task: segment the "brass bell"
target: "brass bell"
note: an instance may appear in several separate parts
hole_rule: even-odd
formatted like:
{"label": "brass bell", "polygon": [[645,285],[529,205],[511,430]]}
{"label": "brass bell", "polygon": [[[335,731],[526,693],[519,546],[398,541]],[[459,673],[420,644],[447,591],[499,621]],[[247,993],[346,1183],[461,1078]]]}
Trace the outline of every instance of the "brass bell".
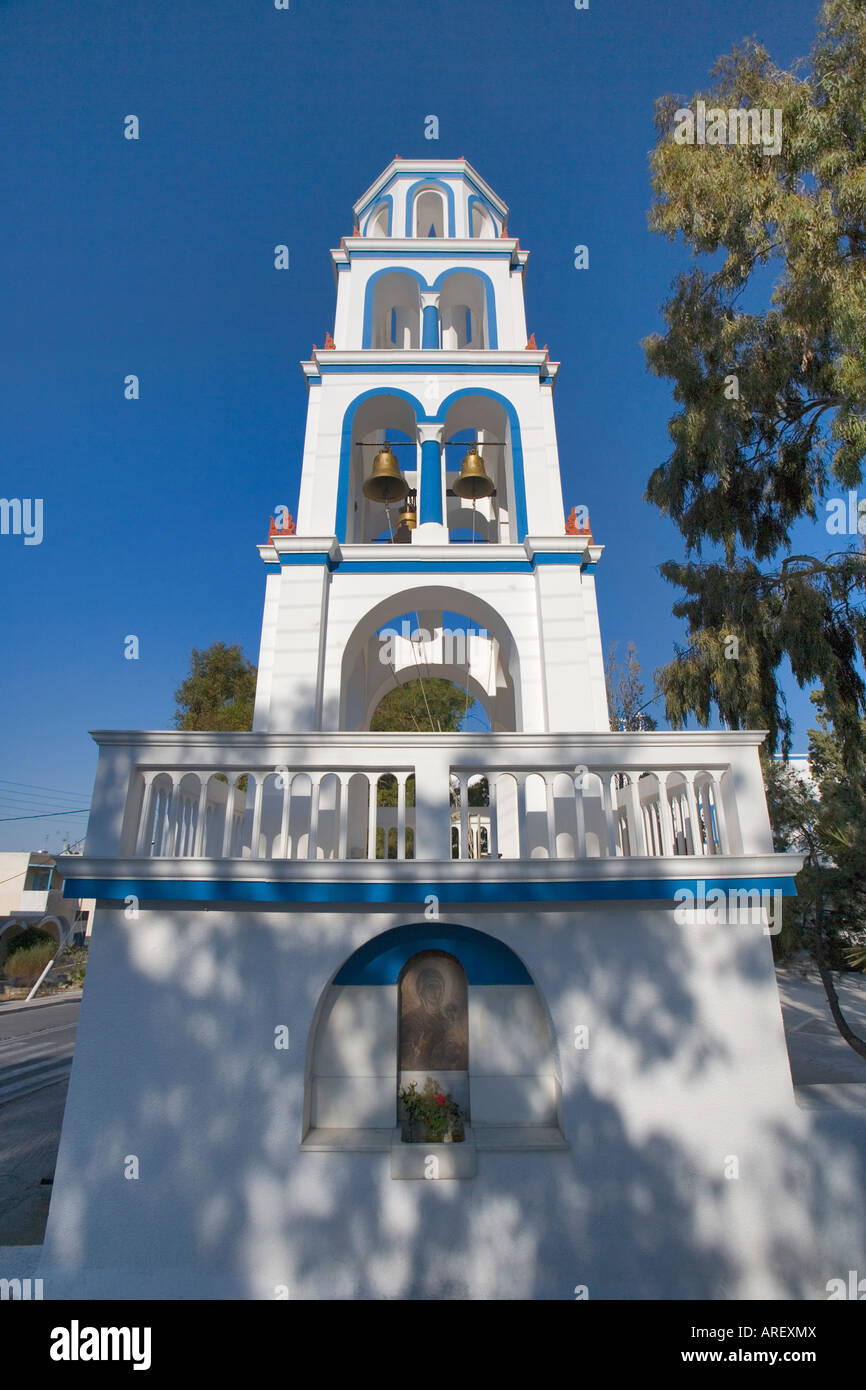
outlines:
{"label": "brass bell", "polygon": [[371,501],[386,504],[405,499],[410,489],[401,472],[397,458],[391,450],[387,440],[374,458],[372,472],[363,485],[363,495]]}
{"label": "brass bell", "polygon": [[453,486],[453,491],[459,498],[475,500],[493,495],[494,489],[493,482],[485,470],[484,462],[476,444],[471,444],[461,463],[461,471]]}
{"label": "brass bell", "polygon": [[402,543],[411,542],[411,532],[417,527],[417,516],[414,504],[410,501],[405,505],[404,510],[400,513],[394,535],[394,541]]}

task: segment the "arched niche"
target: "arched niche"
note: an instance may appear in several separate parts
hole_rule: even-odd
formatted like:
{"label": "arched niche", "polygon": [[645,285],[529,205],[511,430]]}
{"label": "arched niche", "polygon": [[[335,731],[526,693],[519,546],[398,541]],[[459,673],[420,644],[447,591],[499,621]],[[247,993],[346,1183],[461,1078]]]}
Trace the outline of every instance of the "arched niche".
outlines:
{"label": "arched niche", "polygon": [[417,238],[442,238],[447,235],[446,204],[444,194],[437,189],[424,188],[415,192],[413,200],[413,226],[412,235]]}
{"label": "arched niche", "polygon": [[394,271],[378,277],[374,287],[374,303],[371,347],[377,349],[418,349],[421,339],[421,305],[419,284],[417,278],[404,272]]}
{"label": "arched niche", "polygon": [[386,196],[380,203],[376,204],[369,214],[364,227],[364,236],[381,238],[391,236],[392,202],[390,196]]}
{"label": "arched niche", "polygon": [[[560,1073],[548,1009],[523,961],[500,938],[460,923],[424,922],[399,926],[370,938],[344,961],[320,996],[308,1039],[305,1069],[304,1143],[314,1148],[386,1148],[398,1120],[399,1079],[416,1071],[401,1064],[411,1059],[425,1062],[419,1070],[446,1085],[448,1073],[464,1073],[465,1108],[477,1136],[486,1130],[505,1137],[505,1147],[537,1146],[539,1137],[561,1140]],[[421,1039],[421,1052],[401,1054],[401,993],[405,983],[406,1014],[422,1013],[409,1023],[414,1037]],[[465,1046],[461,1052],[459,980],[465,979]],[[443,975],[442,988],[421,973],[431,968]],[[466,1061],[466,1067],[441,1065],[448,1061]],[[433,1043],[425,1054],[427,1035]],[[437,1051],[440,1033],[445,1044]]]}
{"label": "arched niche", "polygon": [[[394,679],[394,668],[408,671],[409,650],[405,662],[400,654],[402,636],[386,651],[381,633],[409,613],[417,620],[412,628],[431,635],[435,643],[424,647],[424,672],[460,683],[456,678],[469,677],[471,686],[484,707],[493,729],[513,732],[522,730],[523,718],[519,652],[510,628],[496,609],[473,593],[443,585],[410,584],[372,606],[356,624],[343,650],[340,676],[339,729],[350,731],[366,729],[374,709]],[[491,677],[489,671],[484,686],[472,681],[472,668],[483,660],[483,647],[474,650],[471,635],[460,652],[459,630],[448,641],[445,615],[458,615],[495,640],[488,657],[496,663]],[[443,632],[441,642],[434,637],[437,631]],[[495,681],[495,696],[489,695]]]}
{"label": "arched niche", "polygon": [[485,292],[485,284],[481,277],[469,271],[455,271],[444,276],[441,280],[439,308],[441,325],[441,340],[443,349],[484,349],[490,346],[490,334],[488,320],[488,297]]}

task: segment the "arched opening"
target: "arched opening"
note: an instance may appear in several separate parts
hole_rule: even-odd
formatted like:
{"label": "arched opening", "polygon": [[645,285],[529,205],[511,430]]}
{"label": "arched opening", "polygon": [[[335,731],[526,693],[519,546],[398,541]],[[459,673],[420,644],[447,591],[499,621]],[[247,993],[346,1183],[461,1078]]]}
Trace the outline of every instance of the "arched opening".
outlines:
{"label": "arched opening", "polygon": [[[498,401],[485,396],[466,395],[454,402],[446,414],[444,434],[447,509],[446,522],[452,542],[493,542],[508,543],[513,538],[513,457],[510,424],[505,409]],[[460,497],[455,491],[462,469],[463,460],[471,443],[476,444],[493,487],[492,495],[474,500]]]}
{"label": "arched opening", "polygon": [[393,536],[399,540],[398,520],[403,507],[398,501],[388,504],[365,496],[364,484],[374,471],[376,456],[387,440],[411,492],[417,492],[419,464],[415,411],[410,400],[387,393],[377,394],[364,399],[355,411],[351,428],[350,456],[348,461],[346,541],[351,543],[390,542]]}
{"label": "arched opening", "polygon": [[470,219],[470,235],[474,238],[495,238],[498,234],[496,226],[492,217],[485,207],[476,200],[471,206]]}
{"label": "arched opening", "polygon": [[413,236],[419,238],[443,238],[446,234],[446,216],[445,199],[441,192],[431,189],[424,189],[415,194],[413,213]]}
{"label": "arched opening", "polygon": [[375,605],[356,626],[343,649],[340,684],[340,728],[348,731],[368,729],[377,707],[388,693],[412,680],[443,680],[454,684],[467,694],[467,712],[463,726],[470,731],[517,731],[522,725],[519,658],[514,638],[499,614],[476,595],[442,586],[421,586],[406,589]]}
{"label": "arched opening", "polygon": [[414,277],[402,272],[396,271],[379,277],[374,286],[373,328],[371,346],[376,349],[396,348],[401,350],[416,349],[421,345],[421,306],[419,283]]}
{"label": "arched opening", "polygon": [[372,211],[367,220],[364,233],[365,237],[389,237],[390,208],[388,203],[383,203]]}
{"label": "arched opening", "polygon": [[484,281],[477,275],[467,272],[457,271],[446,276],[441,282],[440,295],[440,316],[442,328],[442,348],[447,349],[484,349],[490,345],[489,327],[487,321],[487,300]]}
{"label": "arched opening", "polygon": [[559,1071],[548,1010],[524,963],[500,938],[457,923],[427,922],[398,926],[369,939],[343,962],[321,995],[308,1039],[305,1074],[304,1143],[311,1148],[388,1149],[394,1134],[397,1090],[414,1076],[422,1083],[429,1074],[452,1093],[469,1119],[481,1148],[486,1134],[505,1147],[535,1147],[561,1142]]}

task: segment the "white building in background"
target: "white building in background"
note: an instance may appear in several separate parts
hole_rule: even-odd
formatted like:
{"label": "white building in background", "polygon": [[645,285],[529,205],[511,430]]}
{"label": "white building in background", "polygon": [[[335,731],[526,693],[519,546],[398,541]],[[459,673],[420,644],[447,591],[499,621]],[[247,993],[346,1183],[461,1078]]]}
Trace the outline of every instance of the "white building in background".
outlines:
{"label": "white building in background", "polygon": [[49,933],[62,946],[76,941],[85,942],[92,928],[94,901],[64,896],[64,881],[55,856],[46,852],[28,851],[0,851],[0,971],[12,940],[28,927],[37,927]]}
{"label": "white building in background", "polygon": [[[463,160],[394,160],[355,206],[356,230],[332,255],[338,292],[334,331],[303,366],[310,395],[297,524],[282,523],[258,549],[267,576],[254,728],[250,733],[96,732],[100,754],[85,856],[62,862],[70,892],[96,895],[99,909],[41,1270],[48,1296],[249,1298],[572,1298],[578,1285],[597,1297],[824,1297],[824,1280],[863,1261],[856,1146],[837,1133],[828,1159],[815,1126],[794,1104],[765,912],[742,905],[792,891],[798,858],[773,854],[755,733],[611,733],[608,723],[595,585],[603,548],[564,517],[553,401],[558,365],[527,336],[523,294],[528,255],[506,229],[506,205]],[[410,1076],[404,1019],[457,1020],[465,999],[463,1047],[420,1067],[460,1099],[468,1120],[465,1144],[444,1157],[400,1142],[397,1087]],[[418,671],[456,681],[488,714],[487,733],[370,733],[370,721],[383,694]],[[410,1000],[405,981],[438,969],[442,978]],[[124,1180],[129,1154],[138,1157],[139,1181]],[[455,656],[453,633],[472,634]]]}

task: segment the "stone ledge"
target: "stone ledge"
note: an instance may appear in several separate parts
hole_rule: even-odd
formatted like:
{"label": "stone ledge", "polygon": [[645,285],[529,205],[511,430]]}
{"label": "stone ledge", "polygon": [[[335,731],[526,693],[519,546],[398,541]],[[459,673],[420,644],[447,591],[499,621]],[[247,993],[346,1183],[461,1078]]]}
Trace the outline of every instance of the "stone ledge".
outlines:
{"label": "stone ledge", "polygon": [[471,1178],[477,1174],[477,1159],[475,1139],[471,1125],[465,1124],[465,1139],[459,1143],[402,1143],[400,1126],[396,1126],[392,1132],[390,1170],[391,1178],[399,1180],[450,1180]]}

